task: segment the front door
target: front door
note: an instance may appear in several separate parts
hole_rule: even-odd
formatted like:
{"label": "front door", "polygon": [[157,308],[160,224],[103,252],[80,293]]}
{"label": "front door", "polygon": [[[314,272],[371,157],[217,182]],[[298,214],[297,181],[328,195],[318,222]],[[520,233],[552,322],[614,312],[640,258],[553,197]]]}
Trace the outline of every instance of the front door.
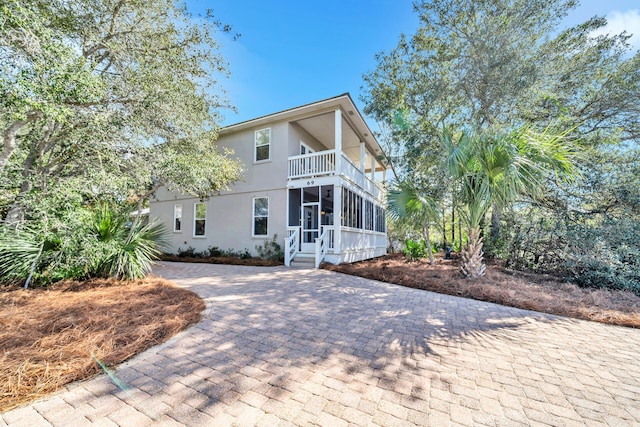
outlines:
{"label": "front door", "polygon": [[320,208],[319,187],[305,187],[302,192],[301,227],[302,225],[301,244],[301,248],[302,252],[315,252],[315,239],[319,237],[319,218]]}
{"label": "front door", "polygon": [[315,252],[315,239],[319,237],[319,223],[318,219],[319,203],[309,203],[303,205],[302,234],[302,252]]}

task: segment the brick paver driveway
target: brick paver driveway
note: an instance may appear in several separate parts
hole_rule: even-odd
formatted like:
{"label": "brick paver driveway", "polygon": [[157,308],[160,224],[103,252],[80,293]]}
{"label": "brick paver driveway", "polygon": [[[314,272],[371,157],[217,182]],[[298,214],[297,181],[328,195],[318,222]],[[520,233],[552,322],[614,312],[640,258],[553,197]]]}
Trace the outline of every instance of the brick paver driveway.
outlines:
{"label": "brick paver driveway", "polygon": [[118,367],[113,373],[127,388],[122,392],[107,375],[69,386],[67,390],[32,405],[2,414],[0,425],[102,425],[106,426],[181,425],[199,426],[258,425],[395,426],[400,425],[506,425],[640,425],[640,330],[578,321],[395,286],[325,271],[167,263],[156,268],[154,272],[200,294],[208,304],[203,321],[165,343]]}

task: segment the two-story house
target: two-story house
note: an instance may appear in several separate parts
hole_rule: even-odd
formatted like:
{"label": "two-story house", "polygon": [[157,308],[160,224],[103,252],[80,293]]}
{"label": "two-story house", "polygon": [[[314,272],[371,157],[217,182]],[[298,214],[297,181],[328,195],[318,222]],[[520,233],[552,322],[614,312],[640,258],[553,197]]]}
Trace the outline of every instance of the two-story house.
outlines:
{"label": "two-story house", "polygon": [[211,246],[240,250],[246,248],[255,253],[254,247],[277,234],[285,252],[285,264],[289,265],[292,259],[311,258],[317,267],[322,260],[333,263],[352,262],[385,254],[387,244],[384,188],[375,178],[384,181],[387,168],[383,151],[348,93],[225,127],[220,130],[217,145],[231,149],[244,164],[246,170],[243,180],[234,184],[230,190],[203,201],[161,189],[157,192],[150,203],[150,214],[168,226],[174,251],[189,246],[201,251]]}

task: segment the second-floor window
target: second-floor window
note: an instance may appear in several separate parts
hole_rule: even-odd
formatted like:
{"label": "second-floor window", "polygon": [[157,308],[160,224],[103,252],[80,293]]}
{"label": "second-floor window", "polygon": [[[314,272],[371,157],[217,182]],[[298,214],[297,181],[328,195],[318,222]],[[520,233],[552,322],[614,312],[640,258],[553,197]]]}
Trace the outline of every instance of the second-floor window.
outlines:
{"label": "second-floor window", "polygon": [[254,161],[256,162],[265,161],[270,159],[270,146],[271,132],[270,128],[255,131],[255,148]]}

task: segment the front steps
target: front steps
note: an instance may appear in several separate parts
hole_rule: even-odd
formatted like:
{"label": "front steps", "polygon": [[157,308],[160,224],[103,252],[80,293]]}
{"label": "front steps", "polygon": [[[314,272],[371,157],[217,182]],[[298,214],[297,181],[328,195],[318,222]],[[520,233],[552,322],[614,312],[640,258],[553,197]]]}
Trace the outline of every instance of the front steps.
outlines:
{"label": "front steps", "polygon": [[298,252],[295,256],[291,262],[290,266],[296,268],[311,268],[311,269],[315,268],[315,254],[311,253],[306,253]]}

